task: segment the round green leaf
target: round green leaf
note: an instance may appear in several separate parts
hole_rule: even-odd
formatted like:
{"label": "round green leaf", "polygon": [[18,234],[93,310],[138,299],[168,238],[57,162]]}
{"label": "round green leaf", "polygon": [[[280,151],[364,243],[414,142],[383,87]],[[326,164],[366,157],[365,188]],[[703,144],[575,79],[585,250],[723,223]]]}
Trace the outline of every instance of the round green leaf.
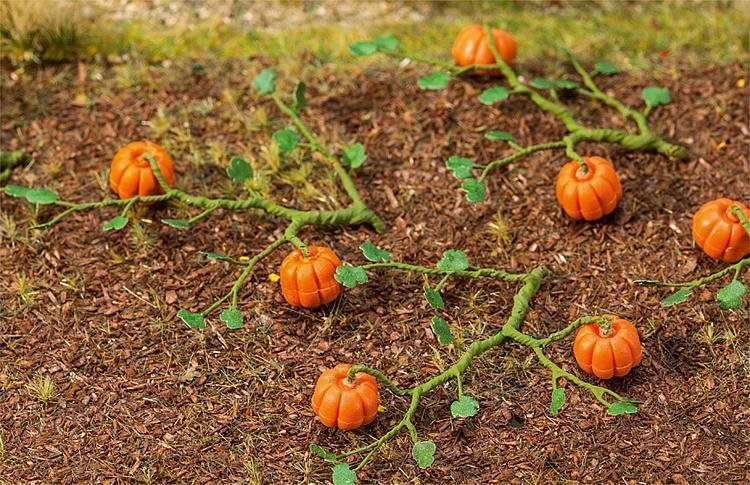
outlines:
{"label": "round green leaf", "polygon": [[553,89],[556,87],[555,83],[551,81],[544,78],[534,78],[530,84],[534,87],[538,89]]}
{"label": "round green leaf", "polygon": [[367,241],[359,247],[366,259],[373,262],[386,262],[390,261],[391,257],[388,251],[379,248],[369,241]]}
{"label": "round green leaf", "polygon": [[722,288],[717,294],[716,298],[719,303],[719,307],[724,310],[735,310],[741,306],[743,296],[747,293],[747,289],[744,284],[737,280],[732,280],[729,284]]}
{"label": "round green leaf", "polygon": [[437,338],[439,343],[445,345],[452,343],[455,340],[445,320],[435,315],[432,319],[431,327]]}
{"label": "round green leaf", "polygon": [[450,408],[452,417],[455,418],[463,418],[472,417],[476,415],[479,408],[479,404],[473,397],[466,395],[462,395],[459,400],[453,401]]}
{"label": "round green leaf", "polygon": [[428,303],[433,309],[440,310],[444,310],[444,302],[440,293],[433,289],[428,286],[424,286],[424,296]]}
{"label": "round green leaf", "polygon": [[162,219],[161,222],[165,224],[174,228],[183,230],[187,229],[191,226],[188,221],[183,219]]}
{"label": "round green leaf", "polygon": [[509,97],[509,93],[507,89],[501,86],[497,86],[485,90],[478,98],[481,103],[487,105],[491,105],[497,102],[503,101]]}
{"label": "round green leaf", "polygon": [[242,328],[244,325],[244,318],[241,312],[235,308],[231,308],[223,311],[220,315],[220,320],[224,322],[228,328],[232,330]]}
{"label": "round green leaf", "polygon": [[200,314],[193,313],[186,310],[180,310],[176,315],[191,328],[196,329],[205,329],[205,322],[204,317]]}
{"label": "round green leaf", "polygon": [[286,153],[294,149],[297,145],[301,139],[299,135],[294,131],[289,128],[275,132],[272,136],[274,142],[278,145],[279,149],[282,153]]}
{"label": "round green leaf", "polygon": [[635,414],[637,411],[637,404],[629,402],[619,401],[610,405],[608,409],[607,414],[614,416],[625,414]]}
{"label": "round green leaf", "polygon": [[110,220],[102,226],[102,231],[105,232],[113,230],[119,230],[125,227],[128,222],[128,218],[124,216],[117,216]]}
{"label": "round green leaf", "polygon": [[396,50],[399,46],[399,42],[396,38],[389,34],[379,36],[372,41],[377,47],[379,51],[388,52],[392,52]]}
{"label": "round green leaf", "polygon": [[653,106],[664,105],[671,103],[671,100],[669,91],[667,88],[653,87],[645,87],[642,92],[642,97],[647,105]]}
{"label": "round green leaf", "polygon": [[249,178],[252,176],[252,166],[241,157],[233,157],[230,161],[230,163],[226,170],[227,175],[236,182],[242,184]]}
{"label": "round green leaf", "polygon": [[337,268],[334,278],[343,285],[348,288],[352,288],[360,284],[365,284],[368,280],[367,274],[363,268],[358,266],[344,266],[342,265]]}
{"label": "round green leaf", "polygon": [[560,410],[563,406],[565,402],[565,388],[557,388],[553,389],[550,408],[550,415],[557,416]]}
{"label": "round green leaf", "polygon": [[485,134],[484,137],[492,141],[514,141],[514,137],[510,133],[503,131],[490,131]]}
{"label": "round green leaf", "polygon": [[596,71],[603,74],[609,75],[618,73],[619,69],[615,66],[611,64],[604,62],[597,62],[594,66]]}
{"label": "round green leaf", "polygon": [[437,263],[436,267],[442,271],[459,271],[467,269],[469,265],[468,259],[465,253],[459,250],[448,250],[443,253],[442,259]]}
{"label": "round green leaf", "polygon": [[451,77],[450,73],[444,72],[436,72],[429,75],[423,77],[418,80],[418,85],[420,89],[427,90],[440,90],[444,89],[447,85]]}
{"label": "round green leaf", "polygon": [[356,56],[368,56],[374,54],[378,49],[378,45],[373,42],[369,41],[359,41],[349,45],[350,52]]}
{"label": "round green leaf", "polygon": [[4,187],[4,192],[8,195],[14,197],[24,197],[28,202],[43,205],[54,204],[58,199],[55,193],[47,189],[34,189],[11,184],[8,185]]}
{"label": "round green leaf", "polygon": [[692,291],[691,289],[682,289],[674,293],[663,299],[660,303],[662,307],[669,307],[683,302],[691,295]]}
{"label": "round green leaf", "polygon": [[322,447],[312,442],[309,446],[309,450],[321,458],[327,461],[336,461],[336,455],[323,449]]}
{"label": "round green leaf", "polygon": [[448,169],[451,170],[455,178],[460,179],[466,179],[472,177],[473,162],[469,159],[456,156],[451,156],[446,162],[445,164]]}
{"label": "round green leaf", "polygon": [[333,467],[332,474],[332,480],[334,485],[352,485],[356,483],[356,476],[355,472],[351,470],[348,464],[344,463],[338,463]]}
{"label": "round green leaf", "polygon": [[462,184],[461,189],[465,192],[467,200],[473,203],[479,203],[485,200],[486,194],[486,188],[483,183],[478,180],[472,178],[468,179]]}
{"label": "round green leaf", "polygon": [[420,441],[415,443],[412,450],[412,456],[422,470],[431,466],[434,462],[434,454],[436,450],[436,445],[431,441]]}
{"label": "round green leaf", "polygon": [[264,69],[257,75],[253,82],[253,85],[260,94],[265,95],[270,94],[274,92],[276,88],[275,84],[276,78],[276,73],[271,69]]}
{"label": "round green leaf", "polygon": [[359,168],[365,161],[367,157],[365,153],[365,150],[363,145],[359,143],[356,143],[343,149],[343,160],[344,164],[349,166],[354,169]]}

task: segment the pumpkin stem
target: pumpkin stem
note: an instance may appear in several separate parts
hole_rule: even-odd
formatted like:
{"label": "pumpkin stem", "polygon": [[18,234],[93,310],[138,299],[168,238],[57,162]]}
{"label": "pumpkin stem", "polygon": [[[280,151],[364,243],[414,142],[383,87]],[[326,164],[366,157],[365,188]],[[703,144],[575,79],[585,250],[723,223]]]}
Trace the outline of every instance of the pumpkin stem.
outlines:
{"label": "pumpkin stem", "polygon": [[732,204],[730,208],[731,213],[736,216],[742,226],[749,236],[750,234],[750,221],[741,209],[737,204]]}

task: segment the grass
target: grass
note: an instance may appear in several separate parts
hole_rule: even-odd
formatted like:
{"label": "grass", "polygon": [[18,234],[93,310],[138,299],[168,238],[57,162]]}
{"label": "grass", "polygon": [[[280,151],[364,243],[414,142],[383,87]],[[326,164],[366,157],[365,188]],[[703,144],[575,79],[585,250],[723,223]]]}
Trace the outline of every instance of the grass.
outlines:
{"label": "grass", "polygon": [[45,406],[55,399],[57,395],[57,388],[55,383],[50,377],[38,377],[31,380],[26,386],[31,395]]}

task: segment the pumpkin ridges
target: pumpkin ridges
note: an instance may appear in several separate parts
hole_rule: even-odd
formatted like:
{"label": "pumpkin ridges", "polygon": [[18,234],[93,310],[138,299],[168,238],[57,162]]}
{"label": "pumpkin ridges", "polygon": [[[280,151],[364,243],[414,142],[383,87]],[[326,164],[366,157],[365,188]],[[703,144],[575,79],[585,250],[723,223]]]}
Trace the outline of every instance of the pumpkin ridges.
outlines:
{"label": "pumpkin ridges", "polygon": [[153,156],[166,183],[171,187],[174,181],[174,170],[172,161],[167,152],[157,145],[150,142],[137,141],[128,144],[118,150],[111,162],[109,180],[111,189],[117,193],[120,198],[125,199],[131,198],[137,195],[146,196],[164,194],[163,190],[159,184],[148,161],[142,158],[143,153],[149,153]]}
{"label": "pumpkin ridges", "polygon": [[573,351],[575,359],[583,371],[603,379],[608,379],[614,376],[622,377],[642,362],[642,348],[637,330],[630,322],[615,316],[605,315],[612,318],[610,325],[610,335],[602,335],[599,326],[595,324],[588,324],[579,328],[574,342]]}
{"label": "pumpkin ridges", "polygon": [[703,204],[696,212],[693,217],[692,232],[693,238],[698,246],[711,258],[718,259],[728,263],[734,263],[750,253],[750,239],[737,217],[729,212],[732,206],[736,205],[745,215],[750,216],[750,211],[745,204],[726,198],[719,198]]}
{"label": "pumpkin ridges", "polygon": [[365,373],[358,373],[355,377],[353,383],[345,384],[348,373],[351,368],[351,364],[339,364],[335,368],[324,371],[317,380],[311,403],[313,410],[323,424],[330,427],[337,427],[343,430],[354,429],[371,423],[375,418],[379,406],[380,400],[377,382],[373,376]]}
{"label": "pumpkin ridges", "polygon": [[309,257],[305,257],[297,248],[283,259],[279,273],[282,292],[286,300],[291,305],[312,308],[333,302],[343,291],[343,286],[335,280],[336,269],[340,264],[338,257],[327,247],[308,246]]}

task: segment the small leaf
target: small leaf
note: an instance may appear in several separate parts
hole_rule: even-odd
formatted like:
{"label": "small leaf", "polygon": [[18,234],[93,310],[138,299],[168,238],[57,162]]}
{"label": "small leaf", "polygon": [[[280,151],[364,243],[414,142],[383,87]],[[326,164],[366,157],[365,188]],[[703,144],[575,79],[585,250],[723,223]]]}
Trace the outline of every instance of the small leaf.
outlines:
{"label": "small leaf", "polygon": [[276,88],[275,84],[276,78],[276,73],[271,69],[264,69],[257,75],[253,82],[253,85],[258,91],[261,95],[265,95],[270,94],[274,92]]}
{"label": "small leaf", "polygon": [[556,87],[555,83],[551,81],[544,78],[534,78],[530,84],[534,87],[538,89],[553,89]]}
{"label": "small leaf", "polygon": [[488,139],[492,141],[514,141],[514,137],[510,133],[503,131],[490,131],[483,136]]}
{"label": "small leaf", "polygon": [[235,308],[231,308],[223,311],[220,315],[220,320],[224,322],[228,328],[232,330],[242,328],[244,325],[244,319],[243,315],[240,311]]}
{"label": "small leaf", "polygon": [[446,345],[451,343],[455,340],[445,320],[437,316],[433,316],[432,321],[431,328],[437,337],[440,344]]}
{"label": "small leaf", "polygon": [[187,229],[191,226],[188,221],[183,219],[162,219],[161,222],[165,224],[174,228],[183,230]]}
{"label": "small leaf", "polygon": [[440,293],[433,289],[428,286],[424,286],[424,296],[428,303],[433,309],[440,310],[444,310],[444,302]]}
{"label": "small leaf", "polygon": [[4,187],[4,192],[8,195],[14,197],[24,197],[28,202],[43,205],[54,204],[58,199],[55,193],[46,189],[34,189],[11,184],[8,185]]}
{"label": "small leaf", "polygon": [[349,465],[345,463],[338,463],[333,467],[332,476],[332,480],[334,485],[352,485],[356,483],[356,473],[350,469]]}
{"label": "small leaf", "polygon": [[550,409],[550,415],[557,416],[560,410],[563,406],[565,402],[565,389],[558,387],[553,390],[552,395]]}
{"label": "small leaf", "polygon": [[466,199],[473,203],[480,203],[485,199],[486,195],[486,188],[483,183],[478,180],[472,178],[467,180],[462,184],[461,188],[466,194]]}
{"label": "small leaf", "polygon": [[359,247],[366,259],[373,262],[386,262],[390,261],[391,257],[388,251],[379,248],[369,241],[367,241]]}
{"label": "small leaf", "polygon": [[647,105],[653,106],[664,105],[671,103],[671,100],[669,91],[667,88],[653,87],[645,87],[642,92],[642,97]]}
{"label": "small leaf", "polygon": [[460,179],[466,179],[472,177],[473,162],[469,159],[456,156],[451,156],[446,162],[445,164],[448,169],[451,170],[455,178]]}
{"label": "small leaf", "polygon": [[295,87],[293,93],[293,97],[294,101],[293,106],[294,111],[298,113],[302,111],[307,106],[307,102],[305,96],[306,84],[303,82],[299,82]]}
{"label": "small leaf", "polygon": [[448,250],[443,253],[442,259],[437,263],[436,267],[442,271],[458,271],[465,270],[469,265],[468,259],[465,253],[459,250]]}
{"label": "small leaf", "polygon": [[360,284],[365,284],[368,280],[367,274],[363,268],[359,266],[344,266],[342,265],[337,268],[334,278],[343,285],[348,288],[352,288]]}
{"label": "small leaf", "polygon": [[371,41],[359,41],[349,45],[350,52],[356,56],[368,56],[374,54],[378,49],[378,45]]}
{"label": "small leaf", "polygon": [[113,218],[106,223],[102,227],[102,231],[105,232],[113,230],[119,230],[125,227],[128,223],[128,218],[124,216],[118,216]]}
{"label": "small leaf", "polygon": [[509,97],[509,93],[507,89],[501,86],[498,86],[486,89],[478,98],[481,103],[487,105],[491,105],[497,102],[503,101]]}
{"label": "small leaf", "polygon": [[669,307],[683,302],[691,295],[692,291],[691,289],[683,289],[674,293],[663,299],[660,303],[662,307]]}
{"label": "small leaf", "polygon": [[624,414],[635,414],[637,411],[637,404],[629,402],[622,401],[618,401],[610,405],[608,409],[607,414],[612,416],[616,416]]}
{"label": "small leaf", "polygon": [[230,161],[229,165],[226,170],[227,175],[236,182],[242,184],[249,178],[252,176],[252,166],[241,157],[233,157]]}
{"label": "small leaf", "polygon": [[744,284],[737,280],[732,280],[729,284],[722,288],[717,294],[716,298],[719,303],[719,307],[724,310],[735,310],[741,306],[743,296],[747,293],[747,289]]}
{"label": "small leaf", "polygon": [[349,166],[354,169],[359,168],[364,163],[367,158],[364,147],[361,143],[356,143],[347,147],[343,151],[343,160],[344,164]]}
{"label": "small leaf", "polygon": [[579,86],[579,84],[573,81],[567,80],[556,80],[555,83],[556,87],[563,89],[577,89]]}
{"label": "small leaf", "polygon": [[205,322],[204,317],[200,314],[193,313],[186,310],[180,310],[176,315],[191,328],[196,329],[205,329]]}
{"label": "small leaf", "polygon": [[310,451],[317,455],[319,457],[327,461],[331,462],[336,460],[336,455],[323,449],[322,447],[312,442],[309,446]]}
{"label": "small leaf", "polygon": [[429,75],[423,77],[418,80],[418,85],[420,89],[427,90],[440,90],[445,89],[451,77],[450,73],[444,72],[436,72]]}
{"label": "small leaf", "polygon": [[386,34],[373,39],[373,43],[377,46],[378,50],[385,52],[393,52],[398,48],[400,44],[398,40],[390,34]]}
{"label": "small leaf", "polygon": [[594,66],[596,71],[603,74],[608,75],[615,74],[619,73],[619,69],[615,66],[611,64],[604,62],[597,62]]}
{"label": "small leaf", "polygon": [[299,135],[294,131],[289,128],[275,132],[272,136],[274,142],[278,145],[279,149],[283,154],[289,152],[295,148],[301,139]]}
{"label": "small leaf", "polygon": [[431,466],[434,462],[434,454],[436,450],[436,445],[431,441],[420,441],[415,443],[412,450],[412,456],[422,470]]}
{"label": "small leaf", "polygon": [[452,418],[463,418],[472,417],[476,415],[479,408],[479,404],[473,397],[466,395],[462,395],[459,400],[453,401],[450,407]]}
{"label": "small leaf", "polygon": [[227,261],[231,262],[234,259],[230,257],[222,254],[210,252],[208,252],[204,254],[207,258],[213,260]]}

